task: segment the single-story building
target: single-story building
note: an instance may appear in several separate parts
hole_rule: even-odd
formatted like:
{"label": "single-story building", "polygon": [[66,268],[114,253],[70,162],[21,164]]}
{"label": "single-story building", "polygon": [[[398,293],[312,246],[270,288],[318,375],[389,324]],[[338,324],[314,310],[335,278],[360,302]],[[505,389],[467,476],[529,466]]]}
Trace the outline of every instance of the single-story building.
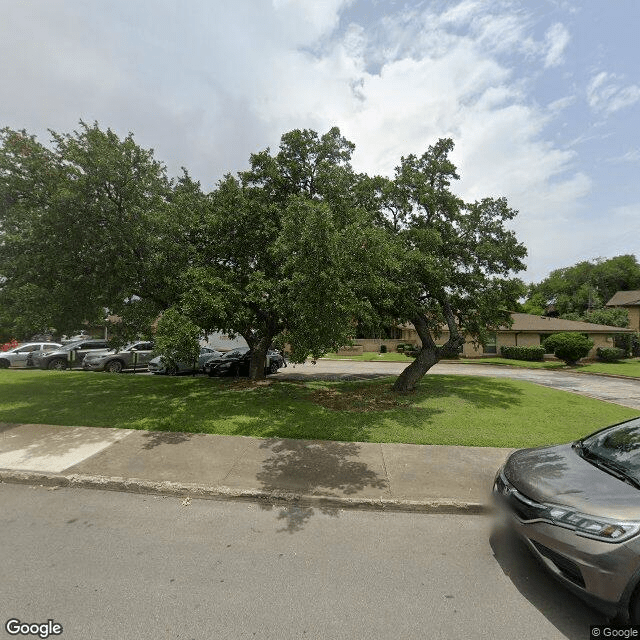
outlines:
{"label": "single-story building", "polygon": [[[500,346],[540,346],[545,338],[552,334],[562,332],[577,332],[585,334],[595,343],[588,357],[594,357],[597,347],[612,347],[615,334],[633,333],[631,329],[610,326],[514,312],[511,316],[513,321],[512,327],[502,327],[492,334],[486,345],[475,345],[470,338],[464,344],[460,354],[466,357],[480,357],[484,355],[500,355]],[[354,339],[353,344],[365,351],[378,351],[383,343],[389,351],[395,350],[399,343],[420,345],[420,340],[413,324],[406,324],[399,327],[402,335],[399,339]],[[443,330],[436,342],[443,345],[448,339],[449,335],[448,330]]]}
{"label": "single-story building", "polygon": [[623,308],[627,310],[629,319],[628,327],[636,332],[640,332],[640,290],[635,290],[633,291],[617,291],[614,295],[606,304],[607,307],[619,308]]}

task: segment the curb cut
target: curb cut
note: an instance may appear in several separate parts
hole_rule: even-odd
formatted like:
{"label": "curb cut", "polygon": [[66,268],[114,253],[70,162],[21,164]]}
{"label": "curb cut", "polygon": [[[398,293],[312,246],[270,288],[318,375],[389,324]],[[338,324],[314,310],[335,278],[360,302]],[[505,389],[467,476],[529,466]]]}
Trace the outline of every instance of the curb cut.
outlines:
{"label": "curb cut", "polygon": [[81,488],[178,497],[189,497],[216,500],[228,500],[264,503],[277,506],[305,506],[339,510],[345,509],[434,514],[449,514],[482,515],[492,512],[490,505],[476,502],[468,502],[451,499],[436,499],[423,501],[385,498],[350,498],[327,495],[310,495],[285,491],[270,491],[259,489],[240,490],[223,486],[207,486],[190,483],[181,483],[166,481],[157,482],[133,478],[98,476],[75,474],[67,475],[37,472],[0,470],[0,484],[5,483],[35,485],[51,487]]}

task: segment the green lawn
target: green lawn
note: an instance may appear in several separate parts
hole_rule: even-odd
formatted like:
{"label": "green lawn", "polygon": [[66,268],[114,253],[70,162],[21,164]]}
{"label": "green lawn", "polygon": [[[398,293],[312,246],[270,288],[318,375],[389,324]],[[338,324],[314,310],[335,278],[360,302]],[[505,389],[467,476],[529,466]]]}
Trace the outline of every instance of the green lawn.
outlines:
{"label": "green lawn", "polygon": [[601,373],[619,375],[635,378],[640,378],[640,359],[636,358],[622,360],[618,362],[610,363],[599,362],[579,364],[574,367],[570,367],[559,361],[531,362],[495,357],[497,358],[467,359],[461,359],[460,362],[466,364],[505,365],[525,368],[548,369],[553,369],[594,373]]}
{"label": "green lawn", "polygon": [[265,437],[283,437],[349,441],[520,447],[570,441],[600,427],[638,415],[636,411],[612,404],[519,381],[463,376],[427,376],[413,395],[395,396],[390,391],[392,379],[358,382],[272,382],[265,385],[253,385],[247,381],[185,377],[174,378],[77,372],[25,371],[0,370],[0,422],[97,426],[185,432],[198,432]]}

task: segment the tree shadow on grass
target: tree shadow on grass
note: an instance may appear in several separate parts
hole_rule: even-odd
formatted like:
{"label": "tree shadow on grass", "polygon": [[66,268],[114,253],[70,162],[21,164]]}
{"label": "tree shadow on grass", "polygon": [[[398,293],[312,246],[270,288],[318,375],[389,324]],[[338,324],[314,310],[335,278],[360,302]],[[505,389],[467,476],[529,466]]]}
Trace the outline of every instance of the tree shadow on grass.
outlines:
{"label": "tree shadow on grass", "polygon": [[[361,458],[363,447],[357,443],[331,442],[319,442],[284,439],[268,439],[259,446],[270,454],[262,463],[262,467],[256,476],[262,489],[275,492],[292,491],[303,496],[326,497],[351,497],[364,493],[369,497],[388,496],[388,484],[382,465],[377,472],[369,463],[375,463],[375,457],[368,462]],[[317,509],[325,515],[337,517],[341,508],[331,505],[310,506],[302,502],[279,508],[278,519],[285,521],[285,527],[279,531],[293,533],[300,532]],[[270,510],[273,505],[263,507]]]}

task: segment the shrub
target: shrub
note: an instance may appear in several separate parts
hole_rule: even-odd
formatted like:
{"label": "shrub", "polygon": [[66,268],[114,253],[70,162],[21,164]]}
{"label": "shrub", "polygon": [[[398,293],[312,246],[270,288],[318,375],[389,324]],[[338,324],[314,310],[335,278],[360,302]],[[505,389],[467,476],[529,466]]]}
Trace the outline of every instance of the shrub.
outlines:
{"label": "shrub", "polygon": [[405,346],[409,347],[411,345],[406,345],[402,343],[400,343],[396,345],[397,352],[402,353],[405,348]]}
{"label": "shrub", "polygon": [[387,353],[387,346],[385,344],[381,344],[380,347],[380,353]]}
{"label": "shrub", "polygon": [[510,359],[529,361],[542,361],[544,358],[545,349],[541,346],[502,346],[500,350],[502,357]]}
{"label": "shrub", "polygon": [[608,348],[606,347],[597,347],[596,354],[598,359],[604,362],[613,362],[621,359],[625,357],[626,353],[624,349],[613,347]]}
{"label": "shrub", "polygon": [[553,352],[556,357],[562,360],[569,365],[574,365],[580,359],[588,355],[589,351],[594,345],[593,341],[582,334],[575,332],[565,332],[553,334],[544,341],[544,346],[547,352]]}

